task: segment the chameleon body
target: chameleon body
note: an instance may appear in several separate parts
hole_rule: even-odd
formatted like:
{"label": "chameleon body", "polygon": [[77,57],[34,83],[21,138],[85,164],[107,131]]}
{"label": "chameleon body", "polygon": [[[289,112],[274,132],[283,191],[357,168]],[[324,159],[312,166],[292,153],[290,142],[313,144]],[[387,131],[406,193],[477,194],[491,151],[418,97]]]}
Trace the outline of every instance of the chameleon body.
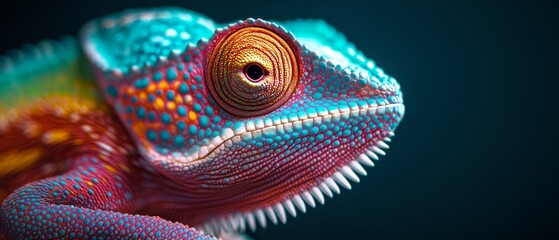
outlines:
{"label": "chameleon body", "polygon": [[92,20],[82,28],[79,41],[69,38],[58,41],[47,41],[15,51],[1,59],[0,144],[0,232],[9,239],[38,238],[92,239],[135,238],[167,239],[186,238],[211,238],[220,232],[240,232],[269,224],[286,223],[288,213],[293,216],[340,192],[340,187],[351,189],[350,181],[359,182],[358,174],[367,175],[363,166],[371,166],[385,148],[405,111],[399,84],[368,59],[331,26],[320,20],[298,20],[279,23],[251,18],[230,24],[217,24],[201,14],[179,8],[157,8],[127,11]]}

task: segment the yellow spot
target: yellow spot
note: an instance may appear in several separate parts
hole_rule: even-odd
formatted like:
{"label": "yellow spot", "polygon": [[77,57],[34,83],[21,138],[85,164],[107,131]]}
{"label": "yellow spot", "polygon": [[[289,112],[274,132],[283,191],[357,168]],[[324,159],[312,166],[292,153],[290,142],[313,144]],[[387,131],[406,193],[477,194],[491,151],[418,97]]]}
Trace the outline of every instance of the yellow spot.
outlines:
{"label": "yellow spot", "polygon": [[161,98],[157,98],[155,101],[155,108],[159,110],[162,110],[164,106],[164,103],[162,99]]}
{"label": "yellow spot", "polygon": [[188,115],[190,120],[192,121],[196,121],[197,117],[197,114],[193,111],[189,111],[189,114]]}
{"label": "yellow spot", "polygon": [[163,90],[167,90],[168,88],[168,83],[165,81],[161,81],[158,85],[158,89]]}
{"label": "yellow spot", "polygon": [[53,144],[59,143],[64,141],[68,139],[70,137],[70,133],[64,130],[60,129],[54,129],[56,130],[51,130],[45,133],[43,137],[43,139],[46,143]]}
{"label": "yellow spot", "polygon": [[176,106],[174,102],[167,102],[167,108],[170,110],[174,110]]}
{"label": "yellow spot", "polygon": [[22,170],[26,167],[36,162],[40,157],[42,153],[41,149],[29,149],[20,151],[16,150],[0,154],[0,177],[5,175],[9,173],[17,172]]}
{"label": "yellow spot", "polygon": [[175,98],[176,105],[177,104],[182,104],[183,102],[183,98],[179,95],[178,94]]}

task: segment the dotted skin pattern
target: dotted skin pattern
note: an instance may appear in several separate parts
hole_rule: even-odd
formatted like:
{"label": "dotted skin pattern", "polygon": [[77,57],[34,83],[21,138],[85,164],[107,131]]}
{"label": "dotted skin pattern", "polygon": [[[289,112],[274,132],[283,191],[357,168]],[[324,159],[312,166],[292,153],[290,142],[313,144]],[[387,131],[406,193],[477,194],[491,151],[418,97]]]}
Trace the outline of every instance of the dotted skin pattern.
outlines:
{"label": "dotted skin pattern", "polygon": [[[234,233],[287,221],[287,213],[294,217],[339,192],[340,188],[351,189],[351,182],[357,182],[384,152],[404,114],[403,96],[398,83],[352,45],[344,36],[322,20],[297,20],[280,23],[251,18],[229,24],[219,24],[198,13],[178,8],[133,9],[93,20],[82,28],[78,47],[73,39],[64,39],[60,56],[43,44],[16,57],[0,57],[0,81],[20,82],[26,85],[65,86],[27,96],[10,98],[0,105],[0,167],[0,200],[4,199],[0,211],[0,233],[10,239],[135,239],[198,239],[213,238],[223,232]],[[245,72],[251,67],[257,66],[256,75]],[[41,63],[54,62],[55,68]],[[52,84],[58,78],[61,84]]]}

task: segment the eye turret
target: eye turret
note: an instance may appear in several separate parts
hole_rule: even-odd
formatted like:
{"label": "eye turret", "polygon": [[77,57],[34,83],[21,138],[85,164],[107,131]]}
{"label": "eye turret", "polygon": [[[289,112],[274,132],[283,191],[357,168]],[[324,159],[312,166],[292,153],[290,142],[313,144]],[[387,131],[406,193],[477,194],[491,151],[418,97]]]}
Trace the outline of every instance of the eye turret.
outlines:
{"label": "eye turret", "polygon": [[299,80],[299,65],[294,51],[285,39],[272,31],[261,27],[245,27],[232,32],[220,39],[211,50],[206,61],[206,83],[212,96],[221,107],[232,115],[244,117],[250,117],[262,115],[271,112],[284,104],[295,90]]}

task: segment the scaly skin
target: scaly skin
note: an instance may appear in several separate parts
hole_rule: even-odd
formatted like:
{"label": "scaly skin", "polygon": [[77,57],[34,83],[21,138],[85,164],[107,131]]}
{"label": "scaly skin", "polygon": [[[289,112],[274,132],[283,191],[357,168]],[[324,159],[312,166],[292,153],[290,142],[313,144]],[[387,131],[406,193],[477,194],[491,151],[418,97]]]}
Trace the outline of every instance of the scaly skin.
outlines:
{"label": "scaly skin", "polygon": [[221,231],[236,232],[267,225],[266,215],[272,223],[286,222],[286,211],[292,215],[325,201],[324,197],[340,192],[339,186],[350,189],[349,180],[359,182],[358,174],[367,175],[362,165],[372,166],[396,128],[405,113],[399,84],[359,52],[328,24],[318,20],[299,20],[278,24],[260,20],[249,19],[228,25],[218,25],[202,15],[186,10],[171,8],[133,10],[104,17],[88,23],[81,31],[81,51],[72,39],[30,47],[23,57],[4,58],[0,92],[5,96],[0,103],[0,195],[4,200],[0,209],[0,230],[7,238],[44,237],[51,238],[150,238],[155,239],[213,237],[190,226],[215,234]]}

